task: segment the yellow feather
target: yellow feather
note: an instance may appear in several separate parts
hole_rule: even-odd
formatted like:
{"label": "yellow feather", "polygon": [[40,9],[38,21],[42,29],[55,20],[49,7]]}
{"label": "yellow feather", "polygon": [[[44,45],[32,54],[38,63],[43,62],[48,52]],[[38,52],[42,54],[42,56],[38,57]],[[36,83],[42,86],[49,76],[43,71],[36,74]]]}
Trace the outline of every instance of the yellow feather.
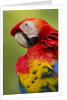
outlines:
{"label": "yellow feather", "polygon": [[44,73],[48,74],[46,73],[49,73],[48,69],[49,67],[52,71],[53,69],[51,65],[50,65],[46,62],[38,61],[37,59],[35,60],[30,62],[29,65],[30,69],[29,73],[25,74],[17,73],[19,74],[19,78],[20,82],[22,85],[22,87],[23,85],[28,92],[33,92],[31,93],[36,92],[34,93],[41,91],[42,90],[41,87],[43,86],[47,86],[47,83],[51,84],[48,86],[52,89],[51,90],[55,91],[56,89],[52,86],[50,85],[54,85],[58,80],[58,78],[56,78],[54,79],[53,77],[49,78],[50,77],[41,78],[42,74]]}

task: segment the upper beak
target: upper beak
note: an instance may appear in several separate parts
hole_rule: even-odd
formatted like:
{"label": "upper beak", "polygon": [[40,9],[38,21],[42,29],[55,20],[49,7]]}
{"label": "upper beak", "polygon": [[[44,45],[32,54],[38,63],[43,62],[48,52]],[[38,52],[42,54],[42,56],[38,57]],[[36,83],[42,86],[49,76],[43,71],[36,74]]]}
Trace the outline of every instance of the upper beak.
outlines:
{"label": "upper beak", "polygon": [[19,23],[12,28],[10,33],[17,41],[20,45],[26,48],[29,46],[27,46],[27,42],[26,38],[27,38],[24,34],[22,30],[21,30],[19,26],[20,26],[22,22]]}

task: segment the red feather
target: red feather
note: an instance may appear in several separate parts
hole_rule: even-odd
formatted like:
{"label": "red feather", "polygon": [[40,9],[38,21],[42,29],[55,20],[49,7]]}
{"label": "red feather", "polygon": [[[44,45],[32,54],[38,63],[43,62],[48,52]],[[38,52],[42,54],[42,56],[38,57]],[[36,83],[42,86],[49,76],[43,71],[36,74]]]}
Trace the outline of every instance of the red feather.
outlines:
{"label": "red feather", "polygon": [[20,24],[24,23],[26,21],[32,21],[38,23],[37,25],[39,26],[37,28],[39,29],[40,27],[39,34],[39,39],[38,43],[28,49],[27,53],[23,56],[19,57],[17,62],[16,65],[16,72],[25,73],[29,73],[30,67],[29,66],[29,62],[34,60],[37,59],[41,61],[45,61],[44,62],[48,61],[49,64],[53,64],[52,63],[55,58],[57,61],[58,57],[58,31],[49,25],[45,20],[33,18],[30,18],[23,20],[14,27],[11,31],[11,35],[15,36],[13,35],[17,34],[15,33],[20,30],[21,31],[20,27],[19,29]]}

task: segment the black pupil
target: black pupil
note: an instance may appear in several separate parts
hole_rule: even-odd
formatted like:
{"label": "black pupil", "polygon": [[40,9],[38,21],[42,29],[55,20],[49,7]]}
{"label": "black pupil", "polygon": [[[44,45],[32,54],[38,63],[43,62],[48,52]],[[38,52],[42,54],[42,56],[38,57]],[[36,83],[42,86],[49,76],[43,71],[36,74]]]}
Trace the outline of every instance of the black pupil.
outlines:
{"label": "black pupil", "polygon": [[25,26],[28,26],[27,22],[26,24],[25,22]]}

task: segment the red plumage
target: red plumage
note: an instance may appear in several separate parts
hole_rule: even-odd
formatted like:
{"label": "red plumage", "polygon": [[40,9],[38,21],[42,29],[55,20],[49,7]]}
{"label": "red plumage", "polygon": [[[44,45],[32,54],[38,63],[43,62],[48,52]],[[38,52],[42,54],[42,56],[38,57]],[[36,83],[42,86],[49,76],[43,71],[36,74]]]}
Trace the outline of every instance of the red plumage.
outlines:
{"label": "red plumage", "polygon": [[27,19],[26,19],[17,24],[11,31],[11,35],[13,35],[14,37],[15,33],[19,30],[19,25],[26,21],[31,21],[39,23],[38,24],[38,29],[40,26],[39,38],[38,43],[31,47],[29,47],[27,53],[23,56],[19,57],[17,62],[16,65],[16,72],[24,73],[28,73],[30,69],[29,64],[29,62],[34,60],[37,59],[41,60],[45,62],[48,61],[49,64],[52,64],[53,60],[57,60],[58,58],[58,31],[48,24],[45,20],[33,18],[29,18]]}

